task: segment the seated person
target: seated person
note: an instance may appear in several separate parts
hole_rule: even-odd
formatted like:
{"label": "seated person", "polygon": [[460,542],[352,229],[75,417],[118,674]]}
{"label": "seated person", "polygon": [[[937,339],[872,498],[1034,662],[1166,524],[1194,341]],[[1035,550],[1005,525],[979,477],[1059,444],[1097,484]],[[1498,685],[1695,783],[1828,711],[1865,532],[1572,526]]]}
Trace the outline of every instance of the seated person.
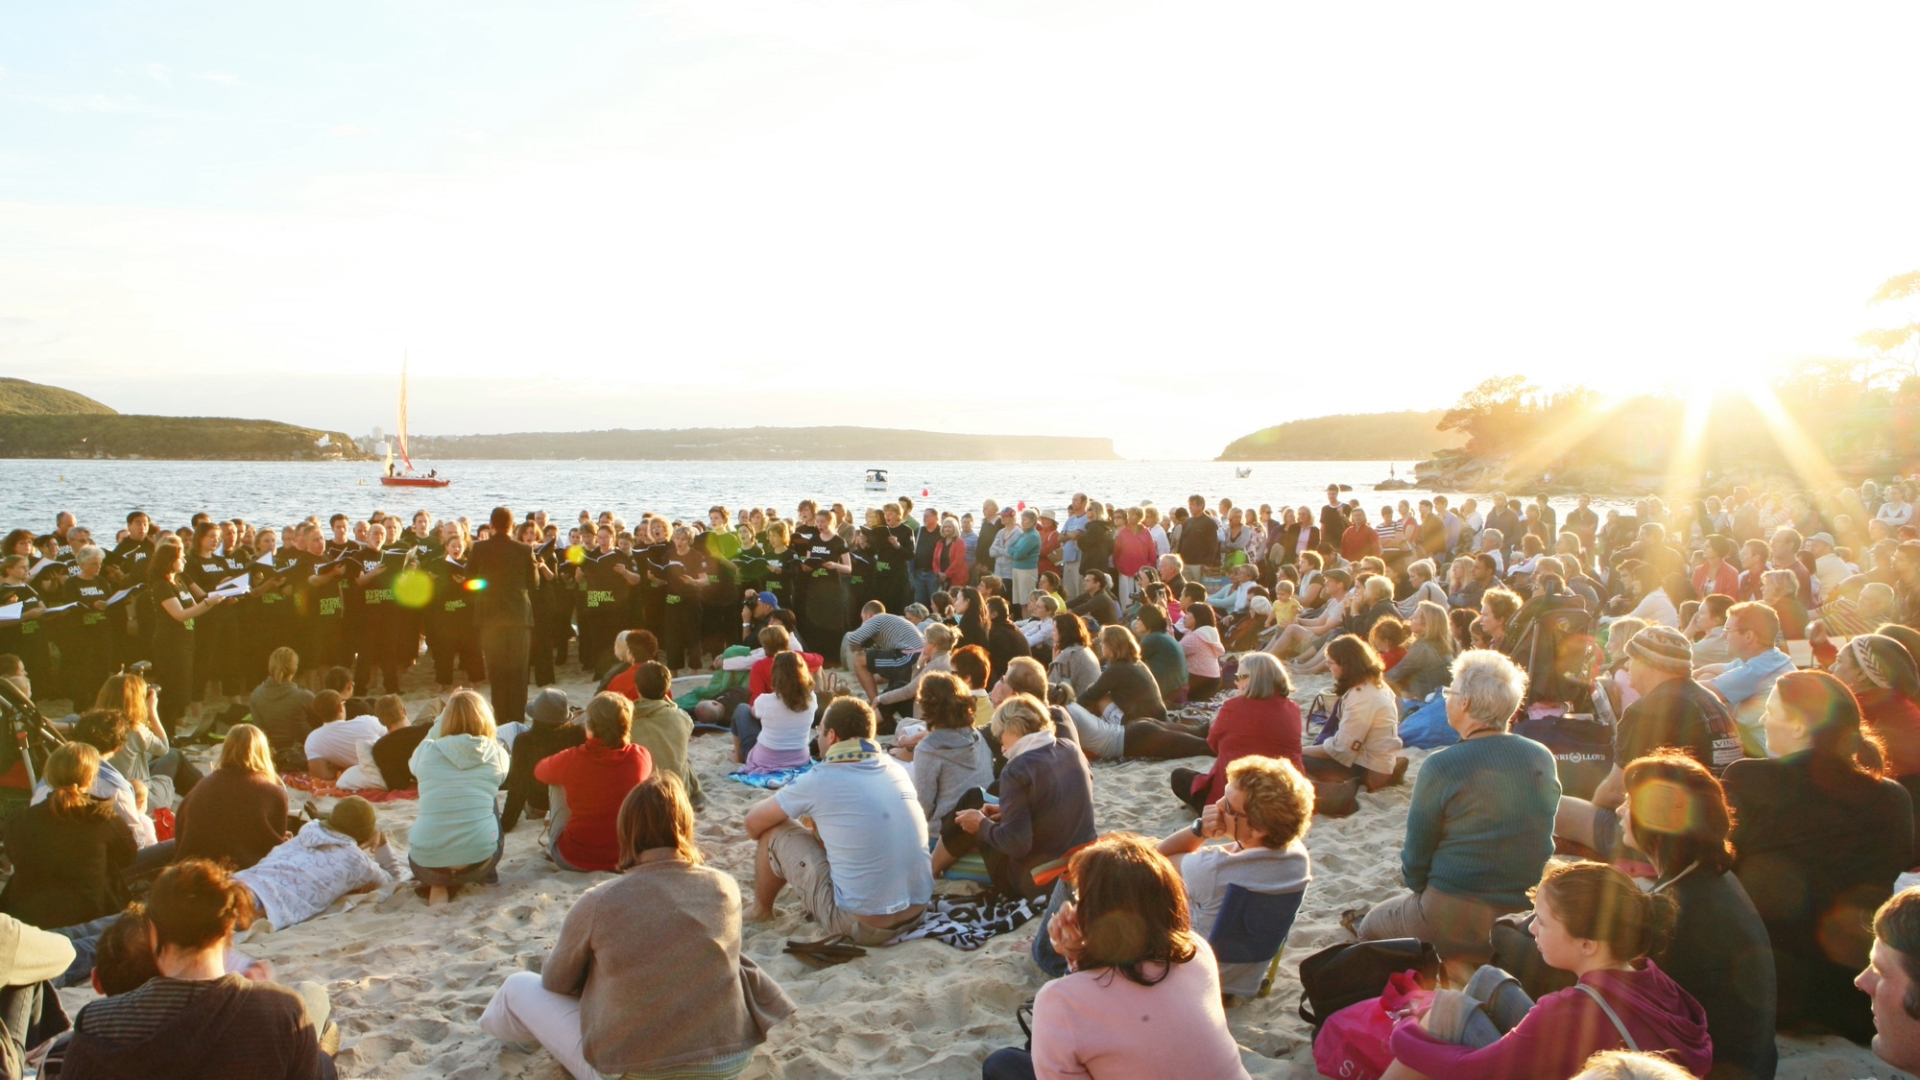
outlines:
{"label": "seated person", "polygon": [[308,773],[318,780],[335,781],[344,770],[359,764],[361,743],[369,748],[398,724],[404,724],[407,718],[404,702],[397,693],[384,695],[374,703],[374,714],[346,718],[343,704],[332,691],[323,691],[314,697],[313,716],[322,722],[308,734],[304,744]]}
{"label": "seated person", "polygon": [[1337,732],[1325,742],[1302,747],[1308,777],[1320,782],[1339,783],[1359,778],[1370,792],[1397,782],[1404,775],[1408,760],[1397,755],[1403,745],[1398,734],[1398,706],[1384,682],[1384,669],[1377,655],[1363,639],[1345,633],[1329,642],[1324,652],[1329,671],[1335,678]]}
{"label": "seated person", "polygon": [[806,766],[813,760],[808,750],[817,704],[812,674],[801,655],[788,651],[774,655],[771,691],[756,697],[747,716],[736,716],[734,761],[745,764],[751,772],[776,772]]}
{"label": "seated person", "polygon": [[638,665],[635,672],[635,688],[639,696],[633,703],[629,739],[649,754],[654,772],[670,772],[679,778],[693,806],[698,810],[704,802],[699,776],[689,765],[689,745],[693,731],[693,719],[677,706],[670,695],[672,674],[663,664],[649,660]]}
{"label": "seated person", "polygon": [[534,770],[542,762],[560,752],[581,745],[587,738],[586,731],[575,715],[565,691],[548,687],[527,708],[528,726],[515,741],[510,757],[506,799],[501,824],[503,830],[512,831],[524,812],[536,819],[544,818],[550,809],[549,786],[535,777]]}
{"label": "seated person", "polygon": [[999,805],[987,804],[983,787],[962,795],[951,815],[943,821],[931,862],[935,875],[941,875],[962,856],[979,849],[995,887],[1008,895],[1037,898],[1047,891],[1033,880],[1034,871],[1095,839],[1092,780],[1085,757],[1074,744],[1055,738],[1048,706],[1028,694],[1013,695],[996,709],[990,730],[1000,742],[1008,762],[999,779]]}
{"label": "seated person", "polygon": [[1642,893],[1624,873],[1603,864],[1584,862],[1552,865],[1535,890],[1534,932],[1544,963],[1577,976],[1578,985],[1532,1001],[1509,974],[1491,966],[1479,968],[1462,991],[1440,990],[1424,1015],[1399,1019],[1390,1041],[1395,1060],[1381,1079],[1483,1077],[1492,1080],[1569,1080],[1579,1074],[1590,1056],[1603,1050],[1632,1049],[1663,1053],[1697,1077],[1706,1074],[1712,1059],[1705,1014],[1700,1005],[1647,956],[1673,924],[1673,901],[1665,895]]}
{"label": "seated person", "polygon": [[[357,739],[354,748],[354,763],[343,770],[332,782],[337,788],[352,791],[388,791],[385,775],[380,767],[378,754],[382,744],[391,736],[407,731],[412,724],[404,703],[397,695],[386,695],[374,703],[372,716],[382,726],[378,737]],[[408,749],[408,754],[417,745],[416,741]]]}
{"label": "seated person", "polygon": [[1432,943],[1460,984],[1492,956],[1491,934],[1497,917],[1528,908],[1528,895],[1554,851],[1553,828],[1561,790],[1554,756],[1544,745],[1510,732],[1510,724],[1525,699],[1527,676],[1514,662],[1492,650],[1469,650],[1454,660],[1452,684],[1446,691],[1447,721],[1461,740],[1429,755],[1415,782],[1401,855],[1403,881],[1411,892],[1372,908],[1356,930],[1361,941],[1409,937]]}
{"label": "seated person", "polygon": [[862,606],[860,625],[843,636],[842,653],[849,661],[845,664],[855,675],[869,700],[878,696],[884,682],[885,688],[892,689],[906,682],[911,675],[923,644],[922,635],[915,625],[903,616],[889,613],[883,603],[875,599]]}
{"label": "seated person", "polygon": [[1302,718],[1298,707],[1290,698],[1292,689],[1281,662],[1264,652],[1242,656],[1237,675],[1237,693],[1223,704],[1208,729],[1206,741],[1215,759],[1212,769],[1204,773],[1178,766],[1169,775],[1174,794],[1197,813],[1223,796],[1228,780],[1228,769],[1235,760],[1247,756],[1277,757],[1291,761],[1297,769],[1302,769]]}
{"label": "seated person", "polygon": [[617,664],[595,692],[616,692],[634,701],[638,692],[635,680],[639,666],[655,659],[660,651],[657,637],[648,630],[626,630],[619,633],[614,640],[613,651]]}
{"label": "seated person", "polygon": [[[1231,885],[1268,894],[1303,891],[1311,880],[1310,857],[1304,841],[1315,805],[1313,786],[1289,760],[1251,755],[1240,757],[1228,768],[1224,796],[1206,807],[1191,827],[1181,829],[1160,842],[1157,850],[1173,864],[1186,885],[1188,911],[1195,936],[1210,937]],[[1221,992],[1242,997],[1256,996],[1268,967],[1266,962],[1220,964]],[[1202,846],[1214,838],[1227,840],[1225,845]]]}
{"label": "seated person", "polygon": [[982,1065],[985,1080],[1038,1077],[1205,1077],[1209,1080],[1248,1080],[1224,1012],[1218,968],[1211,947],[1191,928],[1187,897],[1178,871],[1141,836],[1122,833],[1108,835],[1072,856],[1043,931],[1072,973],[1043,985],[1033,1005],[1031,1050],[998,1049]]}
{"label": "seated person", "polygon": [[207,858],[240,869],[250,868],[292,835],[288,832],[288,796],[273,766],[270,745],[266,734],[250,723],[231,727],[222,744],[217,767],[187,795],[176,816],[176,858]]}
{"label": "seated person", "polygon": [[132,832],[115,813],[113,803],[91,795],[102,763],[98,751],[86,742],[72,742],[57,748],[46,762],[47,796],[4,823],[5,849],[14,871],[0,895],[0,911],[32,926],[49,929],[86,923],[119,912],[129,899],[124,877],[134,864],[137,850]]}
{"label": "seated person", "polygon": [[1874,941],[1869,965],[1858,975],[1855,985],[1872,999],[1872,1012],[1877,1030],[1871,1046],[1875,1056],[1907,1074],[1920,1073],[1920,1015],[1920,981],[1915,978],[1920,969],[1920,888],[1909,887],[1889,900],[1878,909],[1873,921]]}
{"label": "seated person", "polygon": [[729,1080],[743,1072],[770,1027],[790,1016],[795,1008],[774,980],[742,951],[739,888],[731,874],[706,866],[695,841],[693,810],[674,773],[662,771],[632,788],[619,809],[620,876],[584,892],[568,913],[551,952],[539,971],[510,973],[479,1019],[482,1030],[505,1043],[540,1042],[572,1076],[691,1075]]}
{"label": "seated person", "polygon": [[1081,593],[1067,604],[1067,612],[1093,620],[1098,627],[1121,623],[1121,612],[1109,586],[1109,579],[1104,571],[1094,570],[1084,573],[1081,580],[1082,588]]}
{"label": "seated person", "polygon": [[[73,741],[93,746],[99,754],[99,768],[89,793],[110,803],[115,815],[128,826],[142,851],[150,851],[159,843],[153,821],[144,807],[144,794],[112,766],[109,761],[124,748],[130,730],[126,717],[116,710],[94,709],[81,715],[73,730]],[[166,848],[144,857],[143,867],[164,864]],[[48,787],[44,779],[35,789],[34,801],[39,802],[46,797]]]}
{"label": "seated person", "polygon": [[[273,650],[268,659],[268,678],[253,690],[249,702],[251,722],[267,734],[276,752],[284,750],[298,751],[303,749],[306,736],[313,726],[310,717],[310,708],[315,694],[294,684],[299,668],[299,655],[292,649],[284,646]],[[351,679],[349,675],[349,692],[340,697],[350,696]]]}
{"label": "seated person", "polygon": [[979,729],[974,727],[974,698],[966,683],[949,673],[935,672],[922,676],[916,708],[923,720],[926,731],[905,754],[912,765],[913,782],[924,814],[929,821],[940,820],[953,811],[966,791],[990,786],[994,780],[992,755]]}
{"label": "seated person", "polygon": [[[922,917],[933,891],[926,822],[910,777],[874,740],[876,719],[866,702],[845,696],[834,701],[822,716],[821,764],[751,808],[744,821],[747,832],[757,843],[754,922],[771,920],[779,893],[790,881],[799,893],[804,908],[824,934],[850,936],[857,945],[884,944]],[[813,832],[798,823],[810,817]]]}
{"label": "seated person", "polygon": [[957,632],[946,624],[931,622],[922,631],[925,643],[913,677],[898,687],[883,692],[872,702],[884,720],[891,716],[897,716],[913,707],[916,701],[919,685],[927,674],[938,672],[950,672],[952,652],[958,642]]}
{"label": "seated person", "polygon": [[[1169,629],[1185,616],[1176,616],[1152,603],[1146,603],[1135,612],[1131,630],[1135,640],[1133,651],[1150,676],[1158,695],[1159,713],[1155,713],[1143,687],[1135,689],[1134,673],[1128,670],[1132,665],[1124,662],[1117,673],[1131,705],[1121,705],[1122,714],[1108,717],[1117,721],[1163,715],[1167,704],[1179,705],[1185,702],[1190,678],[1183,649]],[[1114,653],[1109,652],[1106,643],[1108,627],[1102,627],[1095,633],[1094,648],[1104,666],[1100,678],[1083,689],[1076,687],[1076,696],[1090,707],[1096,699],[1093,692],[1113,665]],[[1112,696],[1113,683],[1101,688],[1101,696]],[[1114,641],[1122,656],[1127,651],[1116,635]],[[1128,629],[1115,623],[1111,629],[1122,630]]]}
{"label": "seated person", "polygon": [[343,895],[370,891],[393,883],[403,869],[379,827],[373,805],[357,795],[339,799],[324,821],[309,821],[289,840],[276,847],[256,864],[233,875],[233,881],[250,891],[253,910],[269,921],[274,929],[283,929],[321,914]]}
{"label": "seated person", "polygon": [[619,855],[616,827],[619,806],[631,789],[652,774],[653,764],[649,751],[630,742],[632,703],[622,695],[609,692],[596,695],[587,706],[585,724],[587,737],[581,745],[556,753],[535,765],[535,780],[549,786],[548,855],[560,868],[584,872],[615,870]]}
{"label": "seated person", "polygon": [[332,1060],[323,1052],[308,1003],[293,990],[226,972],[233,930],[252,922],[251,897],[227,872],[208,860],[192,859],[166,869],[157,879],[146,903],[159,975],[133,991],[89,1003],[78,1016],[62,1073],[76,1080],[186,1080],[334,1080],[337,1074]]}
{"label": "seated person", "polygon": [[1728,662],[1695,669],[1694,678],[1729,704],[1739,725],[1742,745],[1749,757],[1767,756],[1764,716],[1769,693],[1778,678],[1796,669],[1793,660],[1775,645],[1781,630],[1778,616],[1772,608],[1759,602],[1746,602],[1728,608],[1725,623],[1725,640],[1732,657]]}
{"label": "seated person", "polygon": [[444,903],[464,884],[498,883],[497,867],[504,850],[504,836],[496,811],[495,796],[509,769],[509,755],[497,740],[490,704],[475,691],[456,692],[408,763],[419,784],[419,810],[409,833],[408,865],[418,889],[425,889],[429,907]]}

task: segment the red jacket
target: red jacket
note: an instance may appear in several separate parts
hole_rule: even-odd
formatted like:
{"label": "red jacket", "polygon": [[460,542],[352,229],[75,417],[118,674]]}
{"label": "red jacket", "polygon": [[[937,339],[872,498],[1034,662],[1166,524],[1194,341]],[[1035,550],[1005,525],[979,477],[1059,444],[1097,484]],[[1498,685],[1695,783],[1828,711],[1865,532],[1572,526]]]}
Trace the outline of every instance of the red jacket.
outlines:
{"label": "red jacket", "polygon": [[1210,773],[1195,778],[1192,790],[1195,794],[1205,791],[1208,805],[1224,796],[1228,766],[1238,758],[1253,755],[1287,759],[1304,772],[1302,757],[1302,718],[1298,706],[1286,697],[1255,699],[1235,696],[1222,705],[1209,731],[1208,742],[1217,757]]}
{"label": "red jacket", "polygon": [[569,817],[556,844],[561,855],[570,864],[583,870],[616,870],[619,855],[616,831],[617,812],[629,791],[652,775],[651,755],[645,748],[631,743],[616,749],[590,736],[585,743],[550,756],[534,767],[535,780],[549,785],[558,784],[565,789]]}
{"label": "red jacket", "polygon": [[[749,702],[764,694],[772,693],[771,670],[774,657],[767,656],[755,661],[749,671]],[[801,655],[807,664],[812,674],[817,677],[823,665],[823,657],[819,654],[802,651]]]}
{"label": "red jacket", "polygon": [[943,539],[936,544],[933,557],[934,572],[940,576],[944,587],[951,589],[962,587],[969,583],[969,567],[965,542],[961,538],[949,540]]}
{"label": "red jacket", "polygon": [[1348,528],[1343,535],[1340,545],[1340,553],[1343,559],[1351,562],[1370,556],[1378,556],[1381,552],[1379,534],[1370,525],[1356,525]]}

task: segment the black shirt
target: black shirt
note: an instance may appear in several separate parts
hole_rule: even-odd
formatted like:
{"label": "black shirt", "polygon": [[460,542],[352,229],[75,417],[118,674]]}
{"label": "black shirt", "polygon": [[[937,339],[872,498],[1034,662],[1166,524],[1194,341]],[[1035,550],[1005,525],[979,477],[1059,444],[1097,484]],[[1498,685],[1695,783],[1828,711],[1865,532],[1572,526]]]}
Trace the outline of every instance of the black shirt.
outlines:
{"label": "black shirt", "polygon": [[1777,1004],[1776,972],[1767,928],[1734,872],[1715,873],[1696,867],[1659,888],[1677,901],[1678,915],[1664,952],[1654,954],[1661,969],[1697,1000],[1706,1012],[1713,1051],[1713,1065],[1706,1080],[1773,1080],[1778,1056],[1774,1035]]}
{"label": "black shirt", "polygon": [[482,626],[532,626],[531,595],[536,576],[532,550],[528,545],[504,536],[496,536],[476,543],[467,561],[469,578],[485,581],[485,587],[474,592],[473,603],[477,623]]}
{"label": "black shirt", "polygon": [[1659,685],[1627,707],[1621,719],[1615,739],[1615,762],[1623,768],[1637,758],[1664,747],[1680,748],[1717,775],[1745,756],[1732,715],[1724,702],[1692,678],[1675,678]]}

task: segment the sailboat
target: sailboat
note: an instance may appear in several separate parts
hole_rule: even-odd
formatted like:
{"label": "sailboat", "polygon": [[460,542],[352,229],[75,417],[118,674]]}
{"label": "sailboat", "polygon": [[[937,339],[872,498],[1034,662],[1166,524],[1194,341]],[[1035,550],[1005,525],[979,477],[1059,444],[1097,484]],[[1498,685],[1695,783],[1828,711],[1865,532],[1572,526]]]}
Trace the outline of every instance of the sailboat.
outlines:
{"label": "sailboat", "polygon": [[407,364],[404,358],[400,386],[396,443],[403,468],[396,468],[391,446],[387,456],[385,473],[380,478],[381,485],[388,486],[423,488],[443,488],[450,485],[450,480],[438,477],[435,470],[421,476],[415,471],[408,452],[407,435]]}

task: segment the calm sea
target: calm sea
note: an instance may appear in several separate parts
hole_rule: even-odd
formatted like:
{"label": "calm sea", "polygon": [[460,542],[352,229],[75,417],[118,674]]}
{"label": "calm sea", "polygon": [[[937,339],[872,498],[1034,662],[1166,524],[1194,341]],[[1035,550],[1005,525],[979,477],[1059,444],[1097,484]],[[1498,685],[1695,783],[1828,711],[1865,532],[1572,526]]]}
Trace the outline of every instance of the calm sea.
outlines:
{"label": "calm sea", "polygon": [[[454,484],[437,490],[383,488],[377,463],[218,462],[11,460],[3,466],[9,481],[0,492],[0,527],[51,529],[56,511],[69,510],[109,539],[130,508],[144,509],[165,527],[178,527],[198,511],[278,526],[310,515],[343,512],[361,519],[376,509],[408,515],[422,506],[439,518],[465,515],[477,522],[502,503],[520,512],[543,508],[565,521],[583,510],[611,510],[630,521],[647,509],[676,518],[703,518],[711,505],[775,507],[789,517],[802,497],[841,503],[857,511],[889,496],[909,495],[918,506],[978,512],[983,499],[1062,510],[1076,490],[1119,506],[1151,501],[1168,510],[1198,492],[1212,505],[1227,496],[1237,505],[1320,505],[1327,483],[1347,483],[1369,509],[1411,493],[1372,491],[1393,469],[1403,478],[1412,475],[1411,462],[1254,462],[1251,475],[1237,479],[1233,462],[754,462],[456,461],[433,464]],[[865,491],[864,470],[887,468],[890,480],[885,493]]]}

